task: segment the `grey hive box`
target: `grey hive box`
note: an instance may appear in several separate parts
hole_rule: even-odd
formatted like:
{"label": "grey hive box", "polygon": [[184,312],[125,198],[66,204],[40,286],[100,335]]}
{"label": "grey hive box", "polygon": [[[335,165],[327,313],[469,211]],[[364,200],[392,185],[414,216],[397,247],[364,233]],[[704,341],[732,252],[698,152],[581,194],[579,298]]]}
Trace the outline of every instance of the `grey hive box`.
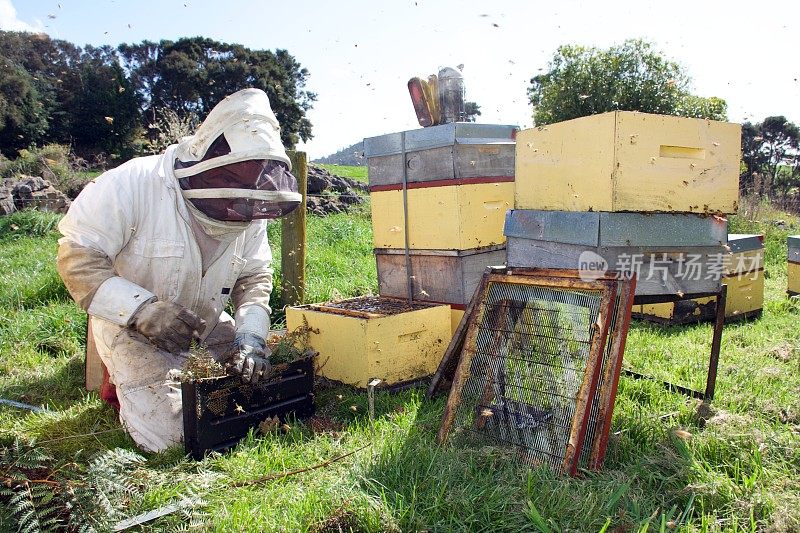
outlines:
{"label": "grey hive box", "polygon": [[[457,309],[463,309],[469,302],[487,266],[504,265],[506,258],[505,246],[492,246],[469,250],[410,250],[413,299],[419,301],[446,303]],[[389,297],[406,298],[408,294],[406,260],[404,251],[392,249],[375,249],[380,295]]]}
{"label": "grey hive box", "polygon": [[[722,218],[689,214],[660,213],[656,214],[630,213],[512,210],[507,213],[504,232],[507,238],[507,262],[509,267],[527,267],[580,269],[589,260],[604,261],[609,269],[630,267],[636,262],[639,272],[636,289],[636,296],[673,296],[679,294],[700,294],[718,291],[720,287],[721,271],[715,278],[712,271],[727,251],[727,222]],[[686,266],[690,259],[700,267],[700,276]]]}
{"label": "grey hive box", "polygon": [[370,191],[401,189],[403,180],[403,165],[407,166],[407,183],[419,186],[456,185],[464,179],[467,183],[482,179],[492,181],[513,181],[515,162],[515,137],[519,127],[511,125],[477,124],[473,123],[452,123],[425,128],[388,134],[364,139],[364,152],[367,159]]}

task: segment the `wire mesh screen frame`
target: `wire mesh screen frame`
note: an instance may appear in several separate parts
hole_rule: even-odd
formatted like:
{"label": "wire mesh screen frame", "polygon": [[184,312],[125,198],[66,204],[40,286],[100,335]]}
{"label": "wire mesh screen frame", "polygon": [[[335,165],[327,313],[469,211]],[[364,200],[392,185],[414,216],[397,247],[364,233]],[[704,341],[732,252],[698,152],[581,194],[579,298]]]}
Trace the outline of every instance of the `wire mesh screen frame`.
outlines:
{"label": "wire mesh screen frame", "polygon": [[634,278],[629,274],[619,278],[615,302],[614,313],[610,323],[608,336],[601,366],[601,372],[592,406],[595,426],[588,428],[580,460],[580,467],[598,471],[602,465],[606,452],[619,379],[621,373],[625,346],[630,322],[636,283]]}
{"label": "wire mesh screen frame", "polygon": [[[598,469],[605,452],[633,294],[633,282],[630,278],[608,275],[589,280],[580,279],[577,271],[537,269],[488,269],[472,301],[472,312],[464,324],[467,329],[438,436],[439,443],[445,443],[454,427],[470,430],[518,447],[518,458],[530,464],[547,463],[556,470],[575,476],[579,467]],[[572,378],[570,397],[564,396],[560,408],[540,410],[532,404],[541,403],[554,388],[534,373],[519,376],[533,365],[546,367],[547,363],[526,359],[524,353],[512,353],[515,349],[524,352],[528,342],[538,343],[539,357],[564,360],[578,345],[580,330],[584,336],[581,356],[560,368],[562,375],[580,376],[580,385]],[[522,287],[528,293],[539,291],[543,308],[530,307],[531,301],[508,299],[497,306],[488,302],[495,287]],[[535,434],[537,427],[536,416],[547,417],[538,424],[539,429],[559,422],[564,434],[555,440],[548,426],[545,438]],[[565,326],[574,336],[569,339],[541,333],[554,325],[554,317],[560,317],[559,329]],[[528,397],[521,401],[508,395],[509,381],[517,381],[510,386]],[[473,411],[472,428],[465,427],[465,412]],[[515,354],[516,371],[508,366]],[[476,402],[476,387],[483,389]],[[541,350],[543,341],[552,351]],[[593,301],[594,311],[585,305]],[[518,341],[527,335],[532,341]],[[516,309],[509,306],[508,301],[514,301]],[[564,349],[567,342],[572,343],[572,348]],[[529,386],[522,388],[520,378]],[[542,368],[541,376],[550,370]]]}

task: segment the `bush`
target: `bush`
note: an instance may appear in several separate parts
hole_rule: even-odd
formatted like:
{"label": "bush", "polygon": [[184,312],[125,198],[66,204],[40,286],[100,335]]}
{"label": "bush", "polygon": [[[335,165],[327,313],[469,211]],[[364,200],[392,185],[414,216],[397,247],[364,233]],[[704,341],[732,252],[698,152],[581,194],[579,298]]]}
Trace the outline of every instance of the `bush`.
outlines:
{"label": "bush", "polygon": [[57,144],[50,144],[40,147],[33,147],[19,151],[19,156],[13,160],[4,158],[0,159],[0,178],[16,178],[21,175],[40,176],[49,181],[57,189],[63,192],[71,198],[75,198],[83,187],[85,181],[78,172],[82,165],[80,161],[72,155],[68,146]]}

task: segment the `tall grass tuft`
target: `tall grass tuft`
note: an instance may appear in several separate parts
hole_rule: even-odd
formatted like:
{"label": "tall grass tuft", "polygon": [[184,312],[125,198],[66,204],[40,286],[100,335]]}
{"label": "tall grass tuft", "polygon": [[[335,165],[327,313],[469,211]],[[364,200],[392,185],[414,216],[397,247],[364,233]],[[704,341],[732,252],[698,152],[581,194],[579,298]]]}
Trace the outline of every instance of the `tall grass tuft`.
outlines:
{"label": "tall grass tuft", "polygon": [[44,237],[56,229],[58,223],[63,216],[59,213],[44,212],[33,210],[24,210],[15,212],[8,216],[0,217],[0,242],[9,239],[18,239],[22,237]]}

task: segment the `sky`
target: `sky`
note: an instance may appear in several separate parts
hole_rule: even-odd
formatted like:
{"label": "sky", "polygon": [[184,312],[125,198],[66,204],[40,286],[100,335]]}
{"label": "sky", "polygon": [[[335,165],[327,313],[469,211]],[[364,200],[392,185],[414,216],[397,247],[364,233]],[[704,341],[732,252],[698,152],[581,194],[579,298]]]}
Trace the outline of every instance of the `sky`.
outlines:
{"label": "sky", "polygon": [[479,103],[482,114],[478,122],[532,127],[532,110],[526,94],[532,76],[545,71],[559,45],[570,44],[607,48],[632,37],[650,40],[664,56],[681,64],[692,79],[692,93],[702,96],[716,96],[727,100],[730,122],[758,122],[770,115],[782,115],[800,125],[800,2],[763,0],[757,3],[703,0],[673,0],[669,2],[564,0],[548,3],[531,0],[339,0],[286,0],[282,2],[234,0],[0,0],[0,29],[38,31],[81,45],[102,45],[197,36],[238,43],[254,49],[286,49],[310,74],[306,88],[319,96],[307,116],[312,123],[314,139],[297,147],[307,151],[311,159],[325,156],[368,137],[418,128],[406,83],[411,77],[435,74],[440,67],[462,65],[467,99]]}

